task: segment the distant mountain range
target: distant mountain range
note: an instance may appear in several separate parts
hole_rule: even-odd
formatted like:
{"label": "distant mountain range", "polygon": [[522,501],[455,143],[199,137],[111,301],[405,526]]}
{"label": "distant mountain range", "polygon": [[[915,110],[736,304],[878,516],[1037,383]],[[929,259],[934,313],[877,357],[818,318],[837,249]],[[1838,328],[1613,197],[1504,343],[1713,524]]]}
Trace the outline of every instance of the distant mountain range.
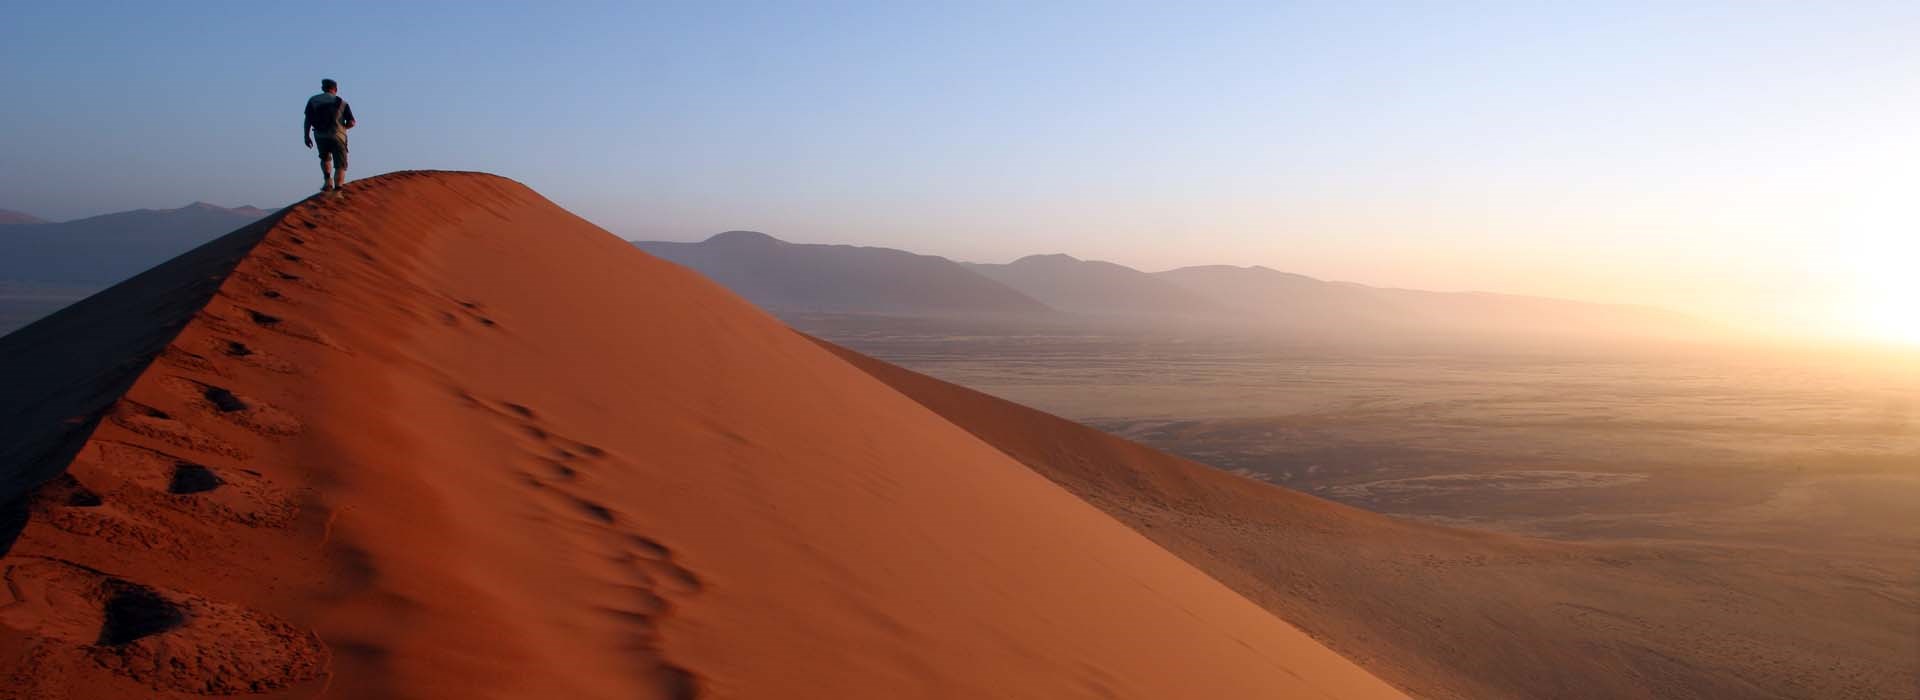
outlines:
{"label": "distant mountain range", "polygon": [[1386,288],[1324,280],[1264,267],[1201,266],[1151,273],[1112,263],[1057,254],[1028,256],[1007,264],[964,263],[894,249],[789,243],[758,232],[733,231],[697,243],[633,242],[644,250],[695,269],[763,307],[783,312],[1064,314],[1113,320],[1161,321],[1178,320],[1301,331],[1589,335],[1671,337],[1703,332],[1707,325],[1696,319],[1663,309],[1478,292],[1439,292]]}
{"label": "distant mountain range", "polygon": [[1026,256],[1008,264],[965,264],[966,268],[1027,294],[1057,310],[1084,314],[1140,316],[1220,316],[1229,312],[1228,308],[1176,283],[1129,267],[1107,262],[1082,260],[1063,254]]}
{"label": "distant mountain range", "polygon": [[885,248],[789,243],[759,232],[729,231],[700,242],[633,242],[645,251],[696,270],[760,306],[773,310],[894,313],[1046,313],[1050,308],[1031,297],[944,258]]}
{"label": "distant mountain range", "polygon": [[13,224],[32,224],[47,223],[46,220],[21,212],[10,210],[0,209],[0,225]]}
{"label": "distant mountain range", "polygon": [[[1005,264],[966,263],[891,248],[790,243],[759,232],[729,231],[700,242],[632,242],[647,252],[697,270],[758,305],[779,313],[868,313],[906,315],[983,314],[1045,318],[1055,315],[1128,322],[1194,322],[1277,330],[1353,333],[1434,333],[1677,336],[1705,330],[1701,321],[1660,309],[1475,292],[1452,293],[1386,288],[1323,280],[1264,267],[1201,266],[1151,273],[1112,263],[1057,254],[1028,256]],[[56,223],[15,211],[0,210],[0,286],[58,288],[68,296],[104,287],[269,214],[255,207],[226,208],[198,202],[176,209],[130,211]],[[24,319],[60,303],[22,292],[4,300]]]}
{"label": "distant mountain range", "polygon": [[267,215],[268,211],[252,207],[225,208],[198,201],[180,208],[162,210],[144,209],[53,223],[19,212],[0,210],[0,282],[93,286],[99,287],[114,283]]}
{"label": "distant mountain range", "polygon": [[1655,307],[1596,303],[1483,292],[1442,292],[1376,287],[1346,282],[1331,282],[1259,266],[1241,267],[1217,265],[1181,268],[1155,274],[1262,322],[1280,327],[1321,327],[1360,326],[1431,332],[1515,334],[1570,334],[1595,333],[1612,335],[1675,336],[1704,331],[1707,326],[1699,319]]}

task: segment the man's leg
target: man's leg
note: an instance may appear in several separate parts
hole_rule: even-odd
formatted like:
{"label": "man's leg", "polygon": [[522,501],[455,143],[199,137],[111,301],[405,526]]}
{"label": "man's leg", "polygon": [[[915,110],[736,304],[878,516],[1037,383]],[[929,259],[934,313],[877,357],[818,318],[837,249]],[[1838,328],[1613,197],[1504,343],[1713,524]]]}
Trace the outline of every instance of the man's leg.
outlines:
{"label": "man's leg", "polygon": [[348,147],[346,142],[341,141],[337,143],[334,155],[334,164],[333,179],[335,190],[340,189],[346,181],[345,174],[348,167]]}
{"label": "man's leg", "polygon": [[331,191],[335,186],[331,175],[332,169],[332,164],[328,155],[323,150],[320,159],[320,165],[323,177],[323,184],[322,191]]}

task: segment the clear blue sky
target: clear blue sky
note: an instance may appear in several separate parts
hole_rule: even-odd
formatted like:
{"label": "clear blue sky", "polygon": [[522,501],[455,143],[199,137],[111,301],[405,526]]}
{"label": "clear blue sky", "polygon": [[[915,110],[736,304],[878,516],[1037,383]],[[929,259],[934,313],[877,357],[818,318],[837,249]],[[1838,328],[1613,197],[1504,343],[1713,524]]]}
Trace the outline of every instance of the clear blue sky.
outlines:
{"label": "clear blue sky", "polygon": [[1865,288],[1843,279],[1896,252],[1920,230],[1920,3],[1256,3],[550,3],[96,3],[3,1],[0,30],[0,205],[54,219],[198,201],[281,206],[317,187],[315,159],[298,143],[299,107],[324,75],[339,79],[362,124],[352,135],[355,176],[409,168],[481,169],[517,178],[626,238],[694,239],[729,228],[756,228],[792,240],[886,245],[986,262],[1057,251],[1155,269],[1209,262],[1263,264],[1324,277],[1444,289],[1472,288],[1664,304],[1752,323],[1791,323],[1906,286],[1877,267]]}

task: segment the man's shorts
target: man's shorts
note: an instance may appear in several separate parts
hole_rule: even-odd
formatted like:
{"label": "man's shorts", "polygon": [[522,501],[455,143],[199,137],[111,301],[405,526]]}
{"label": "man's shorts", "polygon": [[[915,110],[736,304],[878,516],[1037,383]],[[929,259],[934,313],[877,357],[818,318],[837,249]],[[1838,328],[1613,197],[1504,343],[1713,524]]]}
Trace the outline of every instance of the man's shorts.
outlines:
{"label": "man's shorts", "polygon": [[320,159],[323,164],[332,163],[335,168],[346,169],[348,161],[348,149],[346,141],[323,137],[313,139]]}

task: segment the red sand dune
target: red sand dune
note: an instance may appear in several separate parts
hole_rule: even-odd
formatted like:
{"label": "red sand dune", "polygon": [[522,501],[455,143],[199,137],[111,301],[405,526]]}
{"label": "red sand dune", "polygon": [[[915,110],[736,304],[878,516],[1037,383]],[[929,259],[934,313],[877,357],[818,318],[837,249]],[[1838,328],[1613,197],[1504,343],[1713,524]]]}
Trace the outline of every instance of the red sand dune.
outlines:
{"label": "red sand dune", "polygon": [[344,197],[306,201],[0,341],[0,370],[21,389],[0,400],[15,537],[1,565],[0,650],[10,696],[92,698],[263,693],[265,697],[776,698],[1400,698],[1397,691],[997,449],[686,269],[654,259],[510,181],[480,174],[402,173],[354,183]]}

